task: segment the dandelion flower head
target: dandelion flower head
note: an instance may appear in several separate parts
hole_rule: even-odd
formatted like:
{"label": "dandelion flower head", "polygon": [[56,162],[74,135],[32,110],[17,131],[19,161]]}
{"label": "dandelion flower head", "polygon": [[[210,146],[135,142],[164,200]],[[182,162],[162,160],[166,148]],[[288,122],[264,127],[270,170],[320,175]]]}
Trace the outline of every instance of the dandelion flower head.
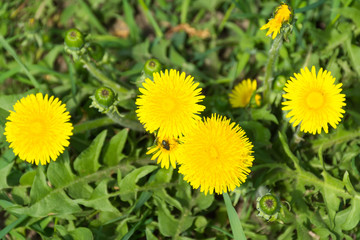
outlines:
{"label": "dandelion flower head", "polygon": [[184,136],[182,145],[180,151],[178,162],[180,165],[179,172],[184,175],[184,180],[190,183],[195,190],[200,187],[200,191],[206,194],[215,192],[218,194],[225,192],[234,190],[238,186],[245,181],[250,171],[254,157],[251,155],[253,146],[241,128],[234,123],[230,123],[230,119],[214,114],[209,118],[204,119],[204,122],[199,121],[197,126],[191,131]]}
{"label": "dandelion flower head", "polygon": [[[248,80],[244,80],[235,86],[231,93],[229,95],[230,104],[235,108],[242,107],[240,108],[246,107],[249,103],[251,99],[251,97],[256,90],[257,88],[257,81],[255,80],[251,81],[250,79],[246,79]],[[257,95],[256,93],[255,98],[256,105],[260,106],[261,97],[258,93]]]}
{"label": "dandelion flower head", "polygon": [[320,134],[323,128],[326,134],[328,131],[328,123],[335,129],[346,111],[341,108],[346,105],[345,100],[345,95],[341,93],[341,83],[334,85],[335,79],[329,71],[325,71],[321,68],[317,75],[314,65],[310,72],[308,68],[302,69],[299,74],[294,74],[295,78],[291,77],[285,85],[284,90],[286,93],[282,96],[289,101],[283,102],[283,110],[291,110],[286,116],[294,126],[301,125],[300,130],[306,133]]}
{"label": "dandelion flower head", "polygon": [[51,158],[54,162],[57,158],[69,144],[68,140],[72,133],[73,125],[69,122],[70,118],[70,115],[65,106],[59,99],[52,96],[49,98],[47,94],[43,97],[42,93],[38,93],[29,95],[21,99],[13,106],[14,111],[10,111],[5,127],[6,140],[10,143],[10,147],[19,158],[28,162],[38,164],[44,165],[50,162]]}
{"label": "dandelion flower head", "polygon": [[151,161],[157,159],[157,163],[161,165],[162,168],[164,168],[168,169],[170,164],[173,168],[176,168],[176,164],[178,157],[180,145],[179,143],[179,139],[175,139],[174,137],[167,137],[163,138],[158,138],[156,141],[156,145],[152,147],[148,150],[147,154],[155,154],[151,157]]}
{"label": "dandelion flower head", "polygon": [[269,29],[267,33],[266,34],[267,36],[271,34],[272,34],[272,39],[276,39],[275,38],[280,32],[283,23],[287,23],[290,19],[292,14],[292,10],[291,9],[287,4],[283,3],[276,9],[274,18],[270,19],[268,23],[262,26],[260,29],[261,30]]}
{"label": "dandelion flower head", "polygon": [[146,130],[152,133],[158,130],[157,136],[160,138],[172,136],[176,138],[181,136],[191,128],[200,117],[197,115],[205,109],[205,107],[199,104],[204,97],[201,93],[201,88],[196,88],[200,83],[194,83],[193,77],[189,75],[187,77],[184,72],[180,74],[178,71],[171,69],[170,71],[166,70],[163,72],[153,74],[153,81],[147,78],[143,84],[143,88],[139,88],[139,90],[142,94],[137,98],[136,103],[139,107],[136,111],[138,117],[140,121],[144,126]]}

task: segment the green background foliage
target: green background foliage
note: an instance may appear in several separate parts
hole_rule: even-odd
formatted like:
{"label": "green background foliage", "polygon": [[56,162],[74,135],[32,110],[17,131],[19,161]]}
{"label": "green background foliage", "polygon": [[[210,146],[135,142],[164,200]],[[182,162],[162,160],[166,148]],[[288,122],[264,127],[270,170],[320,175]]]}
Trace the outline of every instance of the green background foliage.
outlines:
{"label": "green background foliage", "polygon": [[[360,239],[360,162],[359,155],[360,115],[359,111],[360,41],[360,2],[355,0],[296,0],[288,1],[295,11],[294,29],[280,49],[274,70],[270,102],[259,108],[232,109],[228,101],[228,94],[234,85],[246,78],[257,79],[260,93],[272,39],[259,29],[272,15],[279,1],[221,0],[184,0],[164,1],[136,0],[21,1],[0,1],[0,142],[1,146],[0,169],[0,238],[17,239],[184,239],[229,239],[233,237],[223,197],[218,195],[206,195],[190,187],[176,169],[162,169],[146,154],[147,148],[154,144],[154,137],[144,132],[138,122],[134,113],[137,90],[146,76],[143,71],[144,62],[153,56],[168,68],[174,68],[192,75],[203,89],[205,110],[203,117],[215,112],[229,117],[243,128],[254,145],[254,165],[246,182],[229,195],[242,223],[245,234],[250,239]],[[6,118],[14,103],[22,97],[40,91],[59,97],[66,104],[75,127],[70,146],[56,161],[44,166],[32,165],[17,158],[13,153],[3,135]],[[282,89],[286,80],[306,66],[327,69],[343,87],[346,96],[346,114],[337,128],[318,135],[302,134],[290,125],[281,109]],[[87,35],[87,40],[100,44],[105,50],[105,57],[100,61],[81,62],[64,51],[64,35],[67,29],[76,27]],[[123,117],[119,121],[90,107],[90,97],[102,84],[111,87],[119,97],[118,108]],[[256,198],[269,190],[279,198],[283,206],[277,222],[269,222],[257,216]],[[191,35],[185,28],[192,28],[199,34],[204,30],[207,35]]]}

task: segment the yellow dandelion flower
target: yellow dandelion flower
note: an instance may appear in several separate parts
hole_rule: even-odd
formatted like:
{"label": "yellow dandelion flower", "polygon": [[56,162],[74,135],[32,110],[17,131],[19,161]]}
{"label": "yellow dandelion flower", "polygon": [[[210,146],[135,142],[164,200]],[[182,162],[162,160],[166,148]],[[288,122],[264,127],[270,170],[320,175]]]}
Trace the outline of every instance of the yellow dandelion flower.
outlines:
{"label": "yellow dandelion flower", "polygon": [[283,23],[287,23],[290,19],[292,14],[292,10],[291,9],[287,4],[283,3],[277,8],[277,10],[275,12],[275,17],[269,20],[269,22],[261,27],[260,30],[262,30],[269,29],[267,33],[266,34],[267,36],[271,34],[272,34],[272,39],[276,39],[275,38],[280,32]]}
{"label": "yellow dandelion flower", "polygon": [[173,168],[176,168],[176,164],[178,157],[180,145],[179,143],[179,139],[175,139],[174,137],[166,137],[164,138],[158,138],[156,141],[156,145],[152,147],[148,150],[147,154],[155,154],[151,157],[151,161],[157,159],[157,163],[161,165],[162,169],[163,168],[169,169],[169,162]]}
{"label": "yellow dandelion flower", "polygon": [[[249,79],[245,80],[244,80],[238,84],[237,84],[229,95],[230,104],[235,108],[240,107],[242,108],[247,106],[249,104],[251,97],[256,90],[257,88],[257,81],[255,80],[252,81]],[[260,102],[261,98],[259,94],[255,99],[257,105],[260,105]]]}
{"label": "yellow dandelion flower", "polygon": [[188,181],[194,189],[200,188],[201,192],[213,194],[214,190],[218,194],[225,192],[234,190],[238,186],[245,181],[250,171],[254,157],[251,155],[253,146],[241,128],[234,123],[230,123],[230,119],[214,114],[209,118],[205,119],[204,122],[199,121],[197,126],[191,131],[184,136],[182,145],[180,151],[178,162],[180,165],[179,172],[184,175],[184,180]]}
{"label": "yellow dandelion flower", "polygon": [[66,111],[66,107],[59,99],[52,96],[49,99],[47,93],[44,98],[41,92],[35,95],[33,94],[23,98],[13,106],[14,111],[10,111],[5,127],[6,140],[10,143],[10,147],[19,158],[28,162],[38,164],[44,165],[50,162],[51,158],[54,162],[57,158],[69,144],[68,140],[72,133],[73,126],[69,121],[70,117],[69,112]]}
{"label": "yellow dandelion flower", "polygon": [[136,112],[140,122],[144,125],[145,129],[151,133],[155,131],[159,130],[157,136],[162,139],[165,136],[172,136],[176,138],[182,136],[187,130],[191,128],[200,117],[197,115],[205,109],[205,107],[198,104],[205,97],[199,93],[201,93],[201,88],[197,88],[199,83],[193,83],[193,77],[189,75],[187,77],[184,72],[180,74],[178,71],[171,69],[170,71],[160,72],[160,74],[157,72],[153,74],[154,82],[147,78],[143,84],[143,88],[139,88],[139,91],[143,94],[137,97],[136,104],[139,106]]}
{"label": "yellow dandelion flower", "polygon": [[310,72],[308,68],[302,69],[300,74],[294,74],[295,78],[290,78],[285,85],[284,90],[287,93],[282,96],[289,101],[283,102],[283,110],[291,110],[286,116],[294,126],[301,125],[300,130],[306,133],[308,132],[314,134],[321,133],[322,127],[327,134],[328,132],[328,123],[335,129],[346,111],[341,108],[346,105],[345,100],[345,95],[341,94],[341,83],[334,85],[335,79],[331,74],[331,72],[325,71],[321,68],[317,75],[314,65]]}

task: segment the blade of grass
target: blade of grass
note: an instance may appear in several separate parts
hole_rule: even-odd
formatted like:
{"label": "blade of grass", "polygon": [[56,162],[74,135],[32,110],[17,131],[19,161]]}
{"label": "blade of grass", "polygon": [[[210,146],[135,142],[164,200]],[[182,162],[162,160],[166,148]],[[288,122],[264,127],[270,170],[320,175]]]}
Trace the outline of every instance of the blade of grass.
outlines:
{"label": "blade of grass", "polygon": [[107,31],[98,20],[98,19],[94,14],[91,9],[87,4],[85,1],[82,0],[78,2],[80,3],[80,4],[85,13],[84,15],[86,15],[89,19],[90,25],[92,25],[96,28],[103,34],[107,34]]}
{"label": "blade of grass", "polygon": [[128,4],[128,0],[124,0],[123,3],[124,12],[125,16],[125,20],[128,25],[129,25],[130,29],[130,37],[136,42],[137,42],[140,36],[139,33],[139,28],[135,20],[135,14],[133,9],[129,3]]}
{"label": "blade of grass", "polygon": [[18,225],[27,219],[29,217],[26,215],[21,215],[18,219],[13,222],[0,231],[0,239],[3,239],[5,236],[7,234]]}
{"label": "blade of grass", "polygon": [[316,8],[324,3],[325,3],[326,0],[321,0],[319,1],[318,1],[314,3],[302,8],[296,9],[294,11],[295,15],[297,13],[300,13],[308,11],[313,9]]}
{"label": "blade of grass", "polygon": [[212,227],[211,225],[211,228],[216,230],[231,238],[233,238],[233,236],[231,234],[217,226],[213,225]]}
{"label": "blade of grass", "polygon": [[139,0],[138,3],[139,1],[140,6],[147,18],[150,23],[153,27],[155,31],[156,36],[160,38],[164,35],[163,34],[159,26],[149,10],[149,9],[143,0]]}
{"label": "blade of grass", "polygon": [[23,70],[30,80],[32,84],[35,88],[40,90],[41,88],[39,83],[38,82],[29,71],[28,69],[22,62],[18,56],[15,51],[8,43],[2,35],[0,35],[0,45],[2,45],[9,54],[13,57]]}
{"label": "blade of grass", "polygon": [[237,240],[246,240],[246,236],[245,235],[239,218],[236,211],[233,206],[230,199],[229,195],[226,192],[222,194],[225,202],[226,207],[228,216],[234,239]]}
{"label": "blade of grass", "polygon": [[186,23],[187,16],[189,4],[190,4],[190,0],[184,0],[182,1],[181,10],[181,22],[182,24]]}
{"label": "blade of grass", "polygon": [[225,24],[229,18],[232,12],[235,7],[235,5],[236,4],[232,3],[226,12],[219,26],[218,32],[220,32],[218,33],[222,32],[223,28],[224,28]]}

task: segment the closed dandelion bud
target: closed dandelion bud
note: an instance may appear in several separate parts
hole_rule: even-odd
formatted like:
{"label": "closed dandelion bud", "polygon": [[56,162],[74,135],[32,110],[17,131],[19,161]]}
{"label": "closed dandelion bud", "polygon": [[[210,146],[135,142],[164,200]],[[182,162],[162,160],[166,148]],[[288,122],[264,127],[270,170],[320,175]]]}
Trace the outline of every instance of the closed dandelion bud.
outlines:
{"label": "closed dandelion bud", "polygon": [[257,209],[259,212],[258,216],[260,216],[267,220],[271,222],[277,220],[279,212],[280,212],[281,206],[280,200],[274,195],[270,193],[268,193],[263,196],[258,198],[257,199]]}
{"label": "closed dandelion bud", "polygon": [[110,88],[106,87],[101,87],[97,89],[95,93],[95,99],[98,104],[102,107],[107,108],[111,106],[114,103],[115,99],[115,95],[114,91]]}
{"label": "closed dandelion bud", "polygon": [[97,43],[93,43],[93,41],[87,49],[89,53],[90,57],[96,61],[98,61],[102,60],[103,57],[105,52],[103,47],[99,44]]}
{"label": "closed dandelion bud", "polygon": [[74,50],[80,50],[83,46],[85,42],[84,37],[84,36],[78,29],[72,28],[67,31],[65,35],[65,44],[69,49]]}
{"label": "closed dandelion bud", "polygon": [[162,66],[160,62],[156,59],[152,58],[152,59],[147,60],[145,64],[144,69],[145,74],[150,75],[148,76],[153,76],[153,73],[158,72],[162,69]]}

